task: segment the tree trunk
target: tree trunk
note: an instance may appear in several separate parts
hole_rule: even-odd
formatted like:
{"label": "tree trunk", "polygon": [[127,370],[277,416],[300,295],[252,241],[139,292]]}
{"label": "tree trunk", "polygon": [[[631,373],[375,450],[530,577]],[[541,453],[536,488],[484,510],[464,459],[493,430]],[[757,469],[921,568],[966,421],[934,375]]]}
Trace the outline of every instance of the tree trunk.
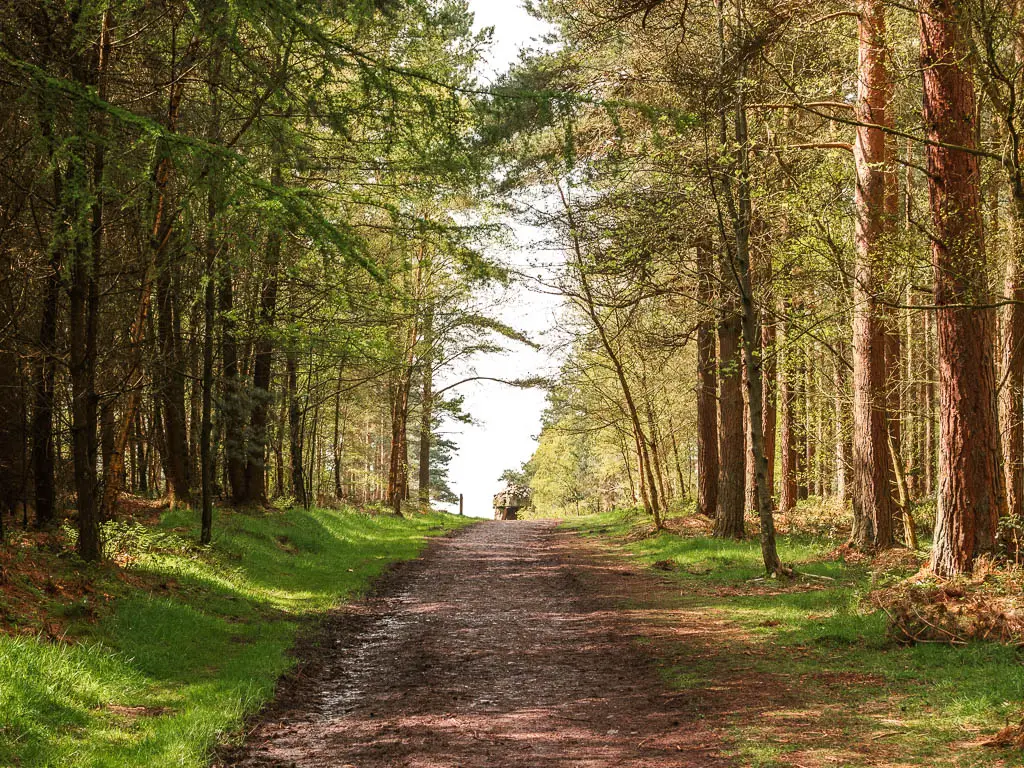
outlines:
{"label": "tree trunk", "polygon": [[221,353],[223,360],[223,403],[220,414],[224,422],[226,473],[232,501],[238,505],[246,501],[246,484],[247,426],[245,416],[248,412],[242,392],[237,338],[235,331],[235,321],[232,314],[234,308],[233,291],[233,282],[230,265],[226,263],[221,266],[219,289],[220,329],[221,337]]}
{"label": "tree trunk", "polygon": [[738,292],[730,263],[730,246],[723,244],[720,259],[720,278],[722,286],[722,311],[718,326],[719,352],[719,453],[720,458],[718,500],[713,534],[719,537],[744,538],[745,471],[744,406],[741,339],[742,325]]}
{"label": "tree trunk", "polygon": [[776,327],[766,313],[762,312],[761,323],[761,346],[763,377],[762,401],[763,405],[763,428],[766,459],[768,463],[766,472],[773,508],[774,504],[775,463],[777,418],[777,372]]}
{"label": "tree trunk", "polygon": [[427,311],[424,321],[424,345],[428,352],[422,361],[422,387],[419,446],[418,487],[419,502],[423,511],[429,511],[431,498],[431,457],[433,418],[433,359],[429,353],[433,340],[433,322],[432,311]]}
{"label": "tree trunk", "polygon": [[1012,226],[1013,246],[1007,268],[1005,294],[1015,302],[1004,309],[1002,352],[1002,375],[1004,380],[1000,392],[1000,415],[1008,514],[1016,520],[1024,519],[1024,197],[1013,197],[1014,214]]}
{"label": "tree trunk", "polygon": [[804,465],[805,469],[804,490],[801,497],[805,499],[818,493],[817,483],[818,479],[816,456],[816,450],[819,436],[817,430],[815,400],[814,396],[816,369],[814,356],[806,353],[805,358],[806,362],[803,372],[803,413],[804,417],[803,432]]}
{"label": "tree trunk", "polygon": [[780,457],[781,465],[779,510],[784,514],[791,512],[796,508],[798,493],[798,455],[796,435],[796,397],[791,381],[792,372],[790,362],[791,351],[788,346],[791,340],[788,333],[789,321],[784,315],[791,310],[787,305],[784,309],[783,326],[783,355],[779,368],[780,438]]}
{"label": "tree trunk", "polygon": [[994,549],[998,520],[1006,505],[997,411],[994,354],[994,310],[967,306],[989,303],[980,201],[979,159],[968,151],[976,146],[975,92],[970,71],[964,70],[969,57],[956,4],[950,0],[922,0],[920,6],[921,56],[924,84],[924,123],[927,138],[935,143],[926,148],[933,233],[932,249],[936,306],[956,305],[936,312],[940,390],[939,495],[931,568],[943,578],[971,571],[976,556]]}
{"label": "tree trunk", "polygon": [[744,426],[744,514],[751,513],[756,513],[757,505],[756,466],[751,437],[749,399],[746,394],[749,390],[749,373],[744,364],[742,377],[744,398],[743,414]]}
{"label": "tree trunk", "polygon": [[391,384],[391,445],[388,475],[388,502],[395,516],[402,513],[402,502],[405,498],[403,479],[408,473],[406,435],[408,421],[409,399],[411,384],[411,370],[409,365],[394,375]]}
{"label": "tree trunk", "polygon": [[294,350],[289,349],[285,357],[287,379],[290,461],[292,489],[297,503],[304,508],[309,508],[309,500],[307,496],[303,467],[302,406],[299,399],[298,388],[296,356]]}
{"label": "tree trunk", "polygon": [[886,105],[891,88],[885,55],[885,27],[884,6],[881,0],[861,0],[859,7],[859,49],[857,117],[870,125],[857,126],[854,155],[857,178],[855,193],[855,232],[856,254],[853,287],[853,519],[851,542],[856,547],[891,547],[894,541],[892,527],[894,509],[892,468],[888,454],[886,339],[883,311],[878,302],[882,287],[881,276],[886,227],[886,143],[884,131],[879,127],[887,124]]}
{"label": "tree trunk", "polygon": [[[742,317],[743,362],[749,372],[747,397],[750,405],[750,421],[751,441],[757,468],[756,478],[761,550],[764,565],[769,577],[791,574],[791,570],[783,566],[777,552],[773,512],[767,477],[767,461],[764,444],[762,395],[763,389],[762,355],[758,354],[761,341],[757,310],[754,301],[749,241],[752,217],[752,207],[749,182],[749,144],[744,87],[746,68],[742,63],[737,74],[734,119],[737,171],[735,200],[732,194],[732,181],[727,174],[724,184],[734,216],[735,249],[733,274],[741,303]],[[738,28],[743,18],[742,2],[736,5]],[[725,117],[722,113],[722,139],[726,138]]]}
{"label": "tree trunk", "polygon": [[333,441],[334,472],[335,494],[336,499],[340,500],[345,497],[345,492],[343,480],[344,462],[344,433],[345,425],[341,417],[342,404],[341,406],[344,369],[344,361],[339,366],[337,388],[335,398],[334,428]]}
{"label": "tree trunk", "polygon": [[925,379],[924,388],[924,420],[923,451],[922,462],[924,466],[924,494],[930,498],[934,496],[936,491],[935,481],[936,465],[936,443],[935,386],[936,372],[933,364],[934,356],[933,331],[933,312],[924,312],[924,333],[925,359],[924,370]]}
{"label": "tree trunk", "polygon": [[[34,365],[35,394],[31,428],[35,499],[35,523],[38,528],[51,527],[56,521],[54,443],[53,424],[55,389],[55,369],[58,352],[56,347],[63,249],[52,248],[43,292],[37,356]],[[55,167],[53,174],[55,199],[60,199],[62,187],[59,170]]]}
{"label": "tree trunk", "polygon": [[186,383],[185,360],[182,347],[181,322],[179,300],[180,290],[181,252],[175,243],[161,251],[164,257],[159,264],[156,285],[158,314],[157,329],[160,351],[160,375],[155,383],[161,400],[164,423],[165,454],[164,459],[168,499],[172,508],[177,504],[187,506],[191,505],[188,436],[186,423],[185,394]]}
{"label": "tree trunk", "polygon": [[[245,471],[245,494],[242,502],[249,504],[263,504],[267,502],[266,473],[267,435],[272,394],[270,390],[273,358],[273,336],[272,331],[276,314],[282,240],[280,228],[275,224],[269,232],[265,251],[267,275],[261,291],[258,334],[254,346],[252,389],[249,438]],[[270,185],[279,189],[283,182],[281,167],[275,165],[271,173]]]}
{"label": "tree trunk", "polygon": [[209,195],[206,252],[206,283],[204,291],[204,317],[202,357],[200,451],[201,509],[201,544],[210,544],[212,540],[213,459],[212,454],[212,396],[214,384],[214,339],[216,316],[216,296],[215,279],[217,244],[214,233],[214,224],[217,208],[217,196],[212,186]]}
{"label": "tree trunk", "polygon": [[[709,518],[714,518],[717,510],[719,465],[717,384],[715,331],[713,321],[702,318],[697,327],[697,460],[698,464],[697,481],[697,512]],[[710,313],[714,300],[711,253],[706,248],[698,250],[699,298],[702,315]]]}
{"label": "tree trunk", "polygon": [[849,434],[847,389],[848,371],[845,361],[841,359],[836,359],[834,375],[834,422],[835,444],[835,498],[843,504],[849,499],[848,471],[851,463]]}

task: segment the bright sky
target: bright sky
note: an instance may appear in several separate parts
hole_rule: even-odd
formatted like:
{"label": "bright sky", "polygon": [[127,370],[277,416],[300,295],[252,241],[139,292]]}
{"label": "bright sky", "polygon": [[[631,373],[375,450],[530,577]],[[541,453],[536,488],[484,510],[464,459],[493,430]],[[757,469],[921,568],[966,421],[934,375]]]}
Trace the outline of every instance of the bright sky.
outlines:
{"label": "bright sky", "polygon": [[[482,382],[465,385],[458,390],[466,396],[465,408],[478,423],[471,426],[460,426],[454,437],[460,448],[449,470],[453,492],[465,494],[466,515],[490,517],[492,496],[500,489],[499,477],[504,470],[517,467],[531,456],[536,445],[534,438],[540,431],[540,419],[545,403],[544,391],[515,389],[498,383]],[[529,15],[518,0],[468,0],[476,19],[476,28],[495,27],[493,48],[480,72],[482,83],[489,83],[493,75],[504,70],[517,59],[521,47],[528,47],[547,30],[546,26]],[[519,288],[497,313],[503,321],[543,343],[549,330],[556,326],[560,302],[555,298]],[[548,350],[535,351],[522,345],[511,344],[508,354],[480,356],[471,365],[478,375],[506,379],[549,374],[554,364]],[[546,261],[544,255],[533,252],[532,244],[542,239],[542,232],[510,221],[519,247],[509,251],[496,246],[487,255],[525,269],[533,260]],[[446,379],[452,381],[462,378],[468,371],[453,371]]]}

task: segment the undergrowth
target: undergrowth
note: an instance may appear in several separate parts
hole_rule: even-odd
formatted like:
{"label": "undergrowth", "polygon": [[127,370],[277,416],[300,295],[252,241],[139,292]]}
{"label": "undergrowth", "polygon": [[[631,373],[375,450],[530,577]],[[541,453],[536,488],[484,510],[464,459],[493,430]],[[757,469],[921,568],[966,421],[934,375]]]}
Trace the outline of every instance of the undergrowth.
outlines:
{"label": "undergrowth", "polygon": [[738,628],[706,657],[676,665],[673,649],[666,649],[665,678],[682,691],[723,684],[722,675],[757,675],[779,690],[779,712],[763,712],[756,718],[740,708],[731,727],[735,755],[743,765],[778,766],[803,765],[895,765],[964,766],[1024,765],[1024,751],[984,745],[1003,726],[1019,723],[1024,712],[1024,658],[1016,646],[989,642],[972,642],[957,646],[938,643],[899,644],[892,638],[887,616],[872,603],[871,596],[880,589],[889,589],[914,573],[920,558],[846,561],[835,554],[846,532],[823,523],[820,510],[807,509],[812,525],[802,527],[796,514],[778,540],[780,556],[804,575],[792,581],[765,580],[757,538],[742,541],[722,540],[705,535],[700,520],[669,521],[670,532],[645,536],[650,524],[640,512],[615,512],[567,521],[565,525],[586,535],[606,537],[640,564],[655,569],[679,588],[678,609],[695,612],[706,622],[721,621]]}
{"label": "undergrowth", "polygon": [[100,566],[87,566],[46,541],[27,542],[23,549],[6,550],[6,585],[0,585],[0,739],[0,766],[75,766],[204,766],[215,742],[229,737],[272,693],[276,679],[292,664],[288,653],[303,622],[360,592],[392,562],[416,557],[426,538],[465,523],[464,519],[438,514],[403,519],[339,511],[293,509],[283,512],[219,513],[212,548],[199,547],[196,514],[182,510],[166,514],[157,526],[118,522],[105,528],[109,560]]}

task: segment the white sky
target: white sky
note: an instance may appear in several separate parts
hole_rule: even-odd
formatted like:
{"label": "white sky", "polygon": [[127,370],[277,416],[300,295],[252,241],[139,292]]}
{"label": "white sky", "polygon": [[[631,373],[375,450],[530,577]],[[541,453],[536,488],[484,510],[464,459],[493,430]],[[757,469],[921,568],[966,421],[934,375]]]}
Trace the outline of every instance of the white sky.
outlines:
{"label": "white sky", "polygon": [[[466,398],[465,407],[477,423],[471,426],[457,425],[454,438],[460,448],[449,469],[453,492],[464,494],[466,515],[488,517],[492,515],[491,498],[500,489],[499,476],[506,469],[517,468],[532,455],[536,445],[534,438],[540,431],[540,417],[545,405],[545,392],[537,390],[520,390],[489,381],[463,385],[459,390]],[[522,47],[528,47],[547,30],[546,26],[526,13],[519,0],[468,0],[476,19],[476,29],[492,25],[495,29],[492,50],[480,72],[480,80],[485,84],[515,61]],[[497,313],[501,320],[543,343],[549,330],[556,327],[560,303],[558,299],[518,288]],[[478,375],[506,379],[550,374],[557,361],[552,361],[548,350],[535,351],[522,345],[511,343],[507,354],[478,356],[471,365]],[[534,261],[546,261],[545,255],[533,252],[532,244],[543,239],[543,232],[510,221],[519,247],[511,250],[492,245],[487,254],[519,268],[526,268]],[[464,377],[468,370],[451,371],[444,379],[453,382]]]}

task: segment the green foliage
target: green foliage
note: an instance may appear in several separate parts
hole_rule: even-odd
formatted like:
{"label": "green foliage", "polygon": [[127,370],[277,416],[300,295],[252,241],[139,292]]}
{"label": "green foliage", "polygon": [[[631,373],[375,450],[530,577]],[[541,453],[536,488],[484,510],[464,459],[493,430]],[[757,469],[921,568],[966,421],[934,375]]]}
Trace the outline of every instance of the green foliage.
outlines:
{"label": "green foliage", "polygon": [[257,515],[219,514],[212,549],[197,547],[195,515],[189,512],[169,513],[158,528],[117,525],[107,531],[108,548],[133,562],[126,574],[154,586],[147,590],[129,587],[108,573],[96,587],[116,593],[111,612],[95,624],[73,623],[74,639],[52,642],[43,638],[0,636],[0,764],[26,766],[205,766],[212,744],[236,732],[243,720],[271,696],[276,679],[293,663],[287,653],[302,626],[340,601],[358,596],[391,562],[416,557],[427,536],[437,535],[466,522],[440,513],[405,519],[314,509]]}

